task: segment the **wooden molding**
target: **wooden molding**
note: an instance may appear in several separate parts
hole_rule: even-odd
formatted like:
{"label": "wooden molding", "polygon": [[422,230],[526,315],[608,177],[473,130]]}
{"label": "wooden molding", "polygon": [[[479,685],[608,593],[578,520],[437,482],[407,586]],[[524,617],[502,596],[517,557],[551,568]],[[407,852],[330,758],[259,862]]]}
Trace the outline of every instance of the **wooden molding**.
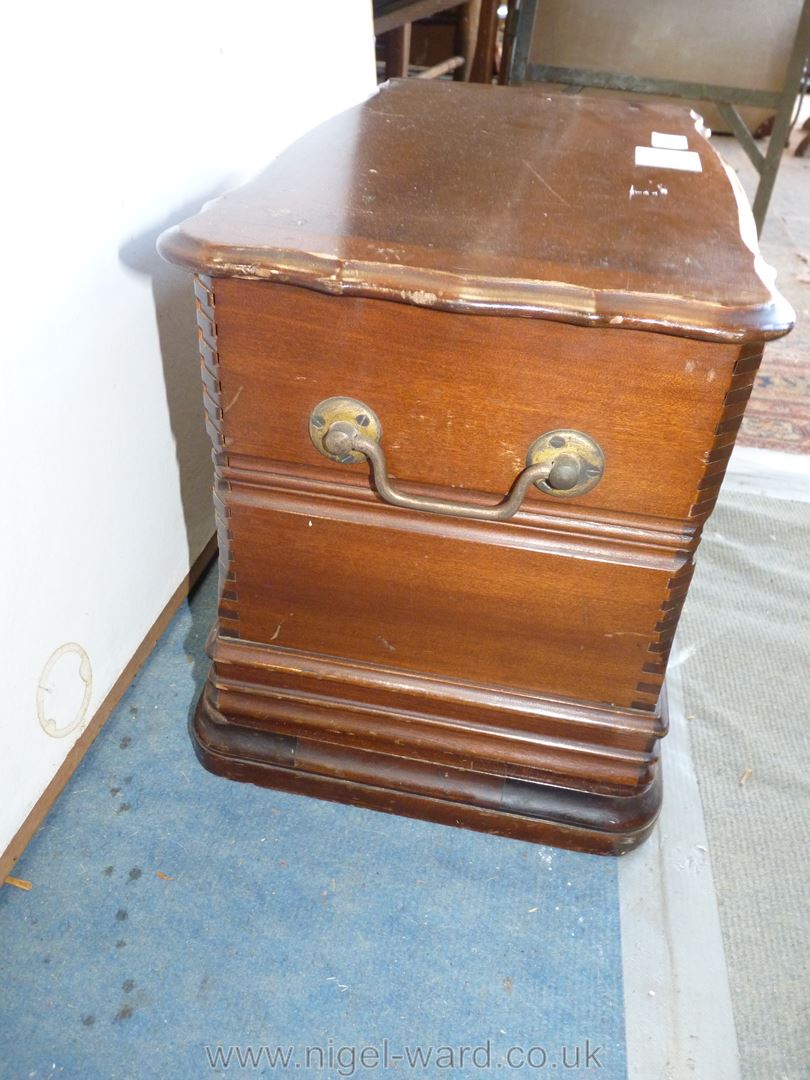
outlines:
{"label": "wooden molding", "polygon": [[486,772],[415,759],[370,748],[345,745],[228,723],[212,702],[210,681],[197,706],[192,732],[195,751],[207,769],[230,778],[373,809],[530,841],[570,847],[597,854],[624,854],[642,842],[654,825],[661,799],[661,781],[657,758],[653,758],[646,783],[635,788],[594,786],[584,789],[568,783],[543,783],[496,771]]}
{"label": "wooden molding", "polygon": [[216,536],[212,536],[153,624],[90,721],[29,813],[6,849],[0,856],[0,888],[26,847],[46,817],[92,744],[167,627],[182,602],[189,594],[217,552]]}

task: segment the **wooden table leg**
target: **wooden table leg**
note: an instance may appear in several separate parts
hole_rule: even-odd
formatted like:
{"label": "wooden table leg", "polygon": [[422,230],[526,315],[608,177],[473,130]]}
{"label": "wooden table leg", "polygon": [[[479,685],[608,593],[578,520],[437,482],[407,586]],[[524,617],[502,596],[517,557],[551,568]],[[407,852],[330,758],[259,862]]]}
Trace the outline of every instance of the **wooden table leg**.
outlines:
{"label": "wooden table leg", "polygon": [[481,0],[478,35],[469,76],[469,81],[473,82],[490,83],[495,75],[495,52],[497,32],[497,12],[501,0]]}
{"label": "wooden table leg", "polygon": [[408,77],[411,39],[411,24],[407,23],[388,32],[386,36],[386,75],[387,79],[396,78],[404,78]]}
{"label": "wooden table leg", "polygon": [[468,0],[468,2],[460,6],[457,39],[457,46],[456,51],[465,57],[465,64],[456,74],[456,78],[462,81],[469,81],[475,52],[478,35],[479,22],[482,0]]}

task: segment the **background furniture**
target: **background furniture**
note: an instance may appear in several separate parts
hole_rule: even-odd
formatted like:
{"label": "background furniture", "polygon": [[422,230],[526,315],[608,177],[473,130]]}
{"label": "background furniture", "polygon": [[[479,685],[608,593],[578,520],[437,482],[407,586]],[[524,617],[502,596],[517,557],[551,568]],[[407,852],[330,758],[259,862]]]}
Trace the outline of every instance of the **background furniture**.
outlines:
{"label": "background furniture", "polygon": [[[457,11],[458,19],[454,37],[454,54],[418,73],[419,78],[429,79],[452,73],[461,81],[490,81],[493,72],[492,67],[494,55],[497,0],[429,0],[373,0],[375,35],[384,39],[385,63],[385,78],[408,77],[411,51],[411,27],[413,23],[444,12]],[[479,28],[484,30],[479,42]]]}
{"label": "background furniture", "polygon": [[[707,4],[704,0],[691,0],[679,5],[641,0],[529,0],[523,0],[514,11],[508,79],[511,83],[537,82],[676,97],[712,105],[739,140],[761,177],[753,207],[758,232],[762,230],[810,48],[810,0],[738,0],[732,5]],[[752,126],[773,115],[767,149],[763,154],[752,135]],[[739,110],[744,107],[765,111],[748,113],[748,123]]]}

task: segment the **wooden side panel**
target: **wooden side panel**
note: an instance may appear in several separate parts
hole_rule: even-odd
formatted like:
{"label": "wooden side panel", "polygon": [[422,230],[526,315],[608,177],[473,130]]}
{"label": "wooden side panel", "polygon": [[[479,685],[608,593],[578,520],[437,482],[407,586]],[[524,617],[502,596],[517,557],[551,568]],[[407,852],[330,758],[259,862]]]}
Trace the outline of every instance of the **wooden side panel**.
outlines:
{"label": "wooden side panel", "polygon": [[[308,464],[332,474],[367,473],[366,465],[338,466],[319,455],[308,438],[309,413],[320,400],[333,395],[357,397],[378,414],[392,475],[402,481],[445,487],[503,495],[524,465],[529,446],[542,432],[563,426],[585,431],[601,444],[607,461],[604,478],[592,492],[575,500],[550,499],[556,505],[575,506],[583,511],[600,509],[671,519],[686,519],[699,497],[698,488],[730,385],[738,348],[634,331],[586,328],[531,319],[460,315],[365,299],[333,298],[290,286],[223,279],[216,284],[219,346],[226,359],[221,375],[225,446],[232,452],[270,460]],[[530,501],[548,504],[550,497],[533,491]]]}
{"label": "wooden side panel", "polygon": [[491,546],[486,523],[475,530],[412,531],[398,525],[408,517],[393,509],[382,524],[370,514],[343,521],[275,504],[272,493],[250,494],[235,488],[230,494],[230,524],[238,538],[235,567],[241,597],[251,598],[240,610],[240,635],[243,639],[453,678],[471,679],[483,685],[568,695],[582,700],[629,706],[634,699],[671,570],[596,560],[572,543],[567,556],[522,547],[518,526],[513,546]]}

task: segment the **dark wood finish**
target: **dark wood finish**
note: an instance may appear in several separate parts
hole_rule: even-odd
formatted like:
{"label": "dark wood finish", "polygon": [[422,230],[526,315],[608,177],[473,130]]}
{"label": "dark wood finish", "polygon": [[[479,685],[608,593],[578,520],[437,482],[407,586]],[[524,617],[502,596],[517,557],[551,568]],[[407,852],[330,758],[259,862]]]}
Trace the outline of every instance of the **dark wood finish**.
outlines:
{"label": "dark wood finish", "polygon": [[[461,528],[436,516],[391,512],[374,523],[375,505],[346,502],[332,514],[332,504],[279,496],[229,479],[231,528],[240,541],[234,545],[234,566],[240,586],[256,603],[240,612],[240,635],[253,642],[273,639],[285,647],[377,663],[395,663],[401,670],[457,677],[472,670],[484,684],[551,693],[569,693],[574,687],[584,700],[630,706],[646,658],[645,653],[659,616],[660,598],[673,573],[667,569],[621,564],[622,551],[614,551],[615,561],[596,561],[586,543],[557,555],[538,551],[522,525],[469,523]],[[526,596],[542,597],[542,635],[538,633],[538,609],[526,604]],[[262,523],[270,518],[275,523],[271,541]],[[447,627],[461,625],[464,633],[448,636]],[[569,569],[572,555],[579,557],[575,576]],[[361,572],[364,588],[356,588]]]}
{"label": "dark wood finish", "polygon": [[646,785],[629,793],[618,794],[514,778],[420,762],[398,754],[379,754],[354,748],[345,750],[336,745],[230,725],[212,704],[207,690],[199,700],[195,716],[195,749],[204,766],[222,775],[274,788],[524,840],[578,849],[596,854],[622,855],[643,841],[654,825],[661,799],[661,783],[658,769]]}
{"label": "dark wood finish", "polygon": [[[569,505],[574,514],[593,508],[660,518],[687,518],[706,468],[701,458],[719,423],[738,348],[634,331],[592,329],[546,321],[453,314],[348,297],[338,303],[314,292],[282,285],[269,291],[261,283],[224,279],[215,282],[218,341],[230,360],[222,376],[222,393],[232,427],[225,443],[231,453],[313,466],[329,476],[365,475],[366,466],[339,466],[318,455],[308,438],[308,413],[322,398],[346,392],[370,405],[381,419],[391,472],[402,481],[502,495],[522,468],[531,443],[545,431],[565,426],[585,430],[601,444],[610,466],[601,484]],[[285,423],[268,423],[267,402],[284,409]],[[531,493],[527,505],[546,505],[546,497]],[[385,341],[384,362],[380,358],[379,341]]]}
{"label": "dark wood finish", "polygon": [[[624,185],[624,154],[643,129],[636,111],[602,102],[572,115],[564,99],[533,99],[518,91],[449,86],[450,96],[398,85],[304,140],[262,180],[161,239],[161,251],[195,270],[206,418],[214,448],[221,599],[209,681],[193,722],[197,752],[208,767],[234,778],[512,836],[616,855],[632,848],[649,832],[661,800],[657,747],[667,728],[662,683],[703,523],[713,507],[766,338],[788,328],[790,309],[765,283],[747,236],[750,221],[705,143],[700,188],[672,181],[673,202],[640,211],[631,244],[624,204],[591,221],[580,211],[551,211],[552,200],[587,194],[582,146],[600,133],[602,172]],[[364,464],[340,465],[319,454],[308,436],[310,411],[331,395],[359,398],[379,415],[391,474],[401,489],[482,506],[498,501],[524,466],[529,445],[544,431],[571,426],[591,434],[605,451],[605,476],[588,494],[568,500],[534,490],[509,522],[479,521],[383,504]],[[490,163],[481,130],[496,132],[496,104],[520,161],[543,165],[542,181],[484,214]],[[457,118],[468,106],[479,116],[451,163],[436,140],[454,124],[418,127],[434,107]],[[647,130],[677,131],[675,114],[647,107]],[[556,146],[558,110],[575,124],[579,141]],[[379,151],[402,145],[409,153],[393,167]],[[409,163],[431,169],[424,184]],[[373,247],[379,259],[353,262]]]}
{"label": "dark wood finish", "polygon": [[[407,80],[383,87],[375,97],[314,130],[281,155],[257,180],[211,204],[204,212],[161,238],[164,256],[197,272],[302,285],[332,295],[362,295],[422,307],[481,313],[533,316],[583,324],[641,329],[723,341],[764,340],[785,333],[792,323],[792,309],[772,290],[767,270],[754,254],[756,239],[744,194],[683,108],[646,103],[616,102],[522,89]],[[704,166],[699,173],[648,170],[634,166],[635,145],[649,145],[652,131],[684,135]],[[630,193],[661,182],[667,195],[629,197]]]}

